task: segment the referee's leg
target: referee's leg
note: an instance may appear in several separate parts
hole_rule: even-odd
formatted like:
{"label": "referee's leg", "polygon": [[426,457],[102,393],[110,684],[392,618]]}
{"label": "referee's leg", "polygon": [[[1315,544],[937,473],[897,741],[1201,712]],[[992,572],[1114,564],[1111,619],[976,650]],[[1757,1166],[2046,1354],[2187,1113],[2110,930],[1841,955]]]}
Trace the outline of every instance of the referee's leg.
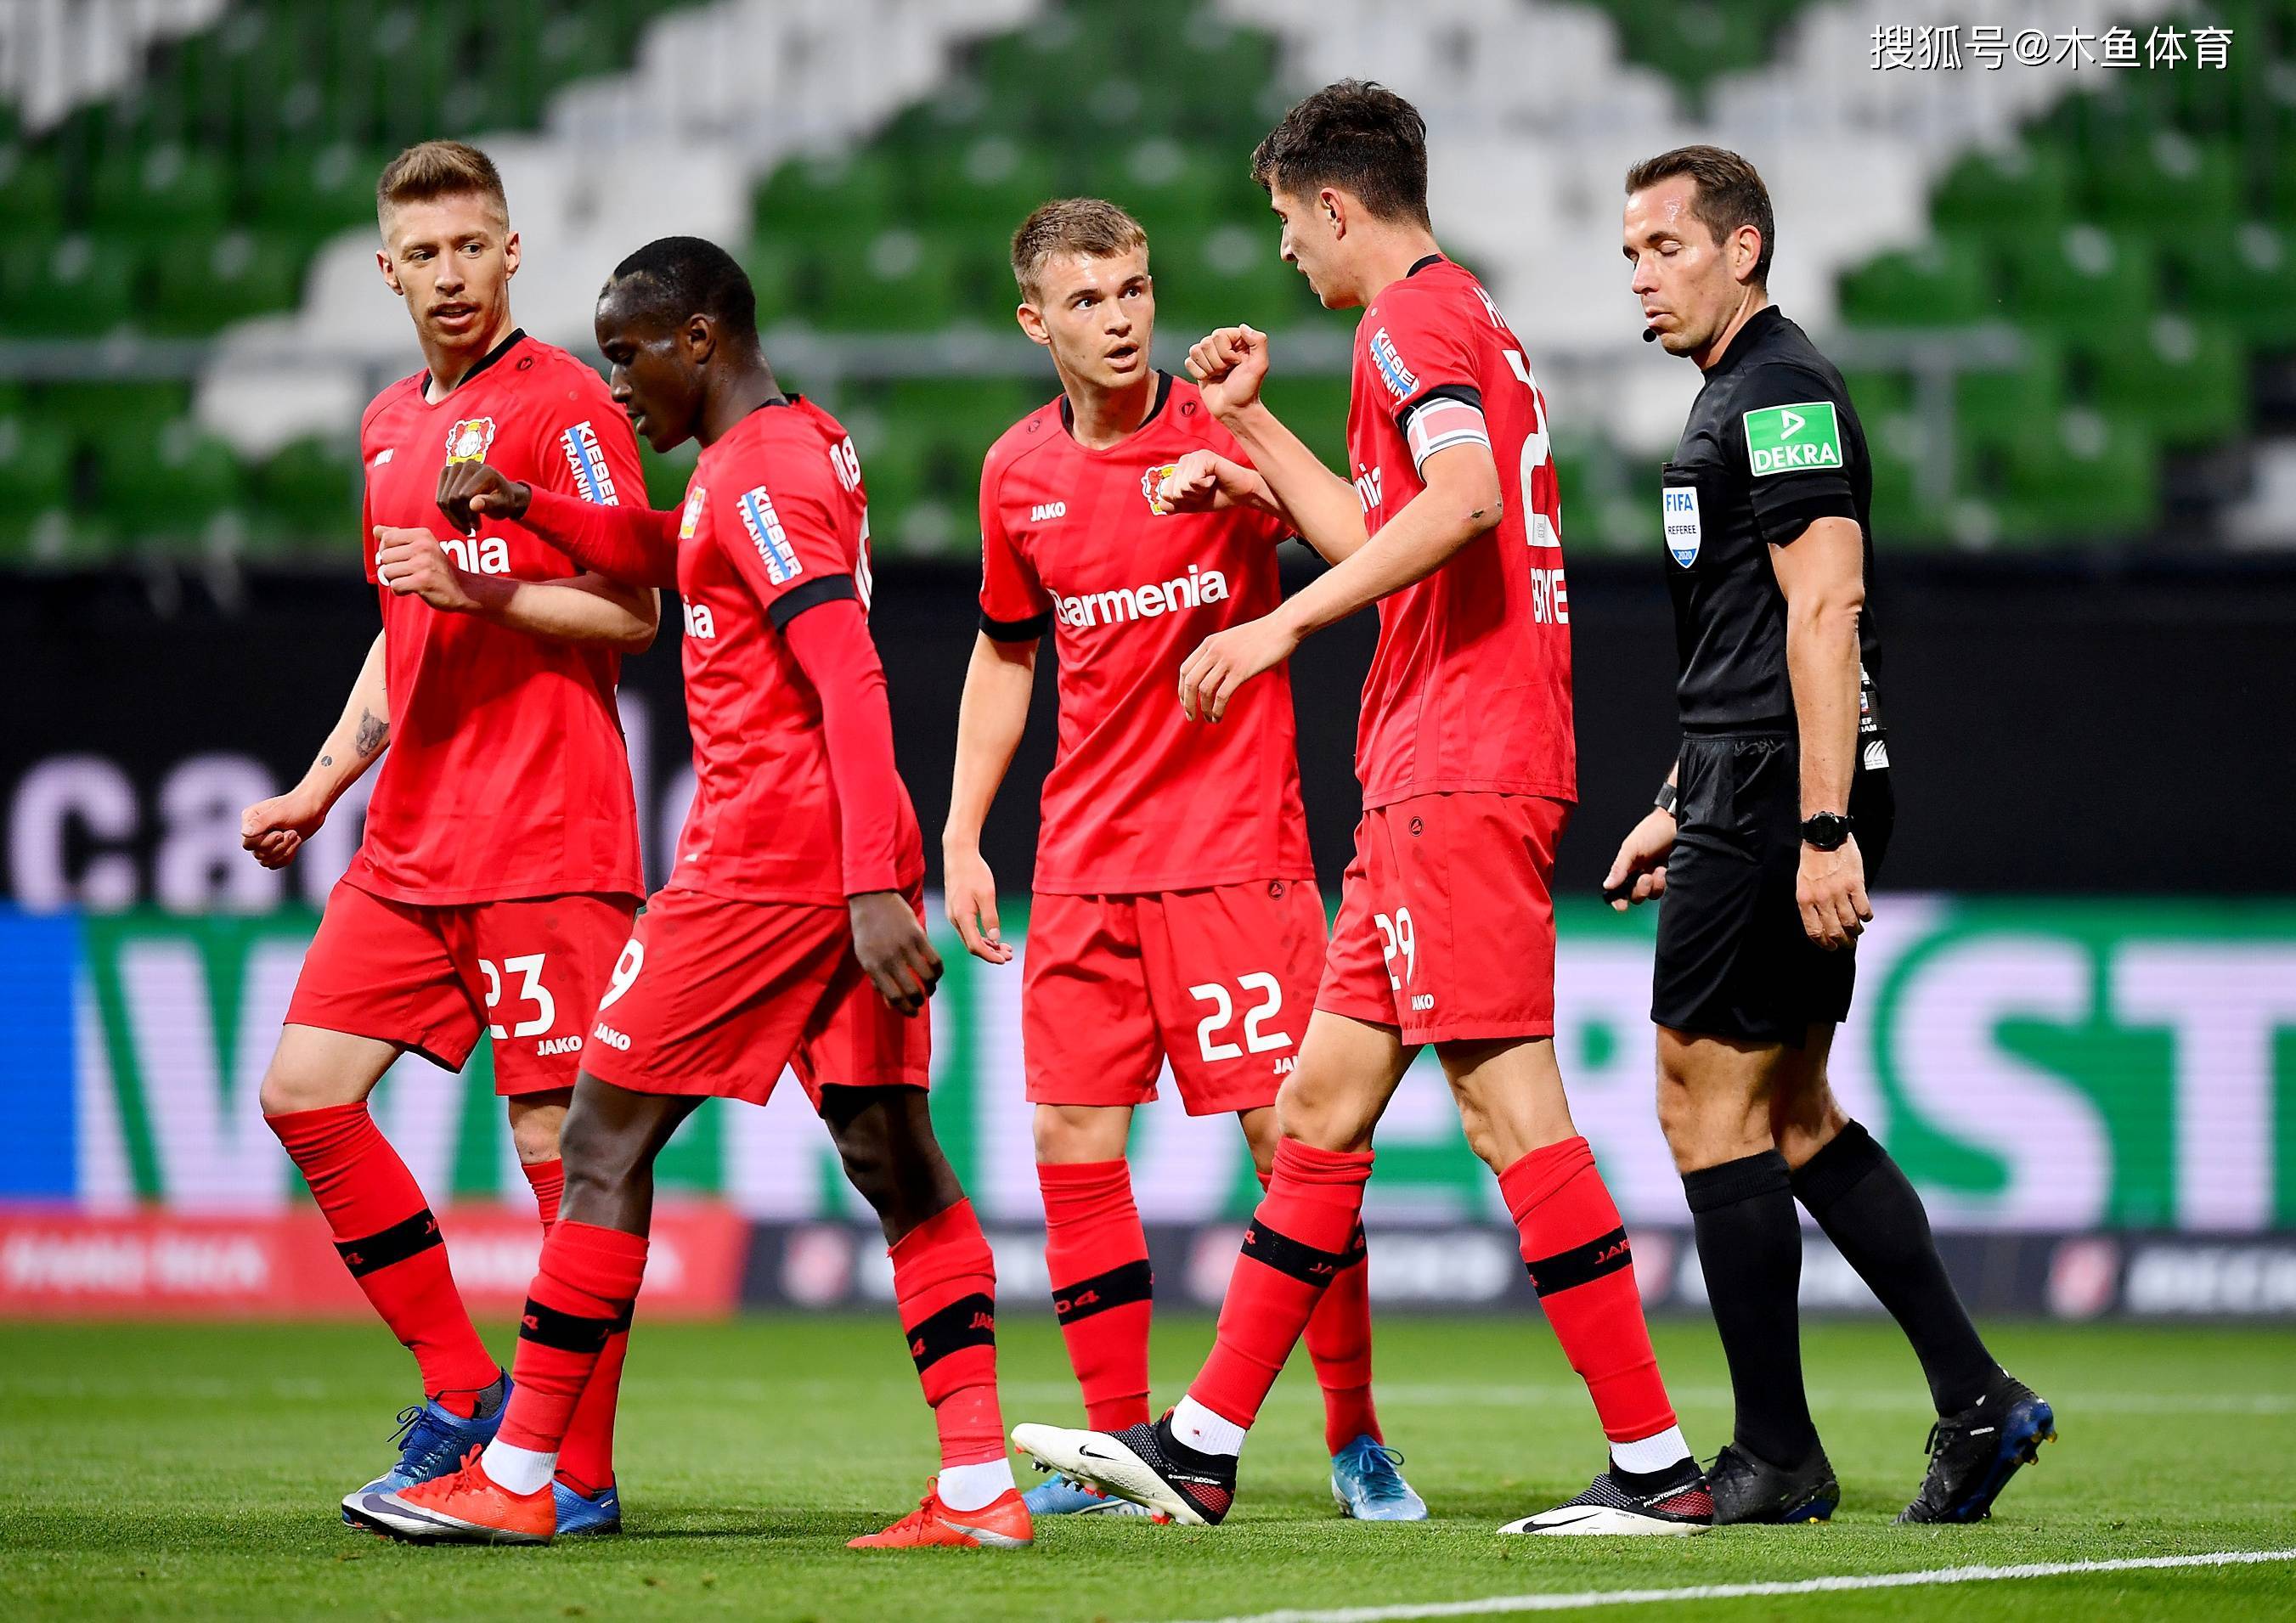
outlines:
{"label": "referee's leg", "polygon": [[1977,1403],[1999,1372],[1947,1275],[1921,1199],[1895,1160],[1863,1126],[1847,1117],[1832,1093],[1826,1066],[1835,1027],[1814,1023],[1800,1051],[1783,1050],[1769,1113],[1772,1135],[1790,1170],[1792,1193],[1902,1328],[1919,1357],[1939,1416],[1953,1415]]}
{"label": "referee's leg", "polygon": [[1729,1368],[1735,1407],[1734,1447],[1779,1471],[1792,1472],[1822,1453],[1805,1394],[1797,1322],[1802,1243],[1789,1168],[1771,1126],[1775,1102],[1792,1089],[1792,1054],[1783,1045],[1691,1033],[1661,1025],[1658,1028],[1659,1117],[1683,1180],[1711,1307]]}

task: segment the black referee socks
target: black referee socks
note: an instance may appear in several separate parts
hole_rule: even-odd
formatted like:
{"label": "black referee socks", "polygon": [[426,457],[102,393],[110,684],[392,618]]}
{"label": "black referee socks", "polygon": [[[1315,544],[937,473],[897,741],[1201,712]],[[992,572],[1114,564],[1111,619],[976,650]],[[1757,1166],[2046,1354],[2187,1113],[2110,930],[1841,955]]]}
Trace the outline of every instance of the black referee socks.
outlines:
{"label": "black referee socks", "polygon": [[1997,1368],[1944,1270],[1921,1199],[1896,1162],[1861,1125],[1853,1121],[1792,1176],[1792,1193],[1901,1327],[1918,1355],[1940,1415],[1957,1413],[1982,1397]]}
{"label": "black referee socks", "polygon": [[1683,1181],[1711,1308],[1727,1360],[1735,1405],[1734,1440],[1739,1447],[1773,1465],[1790,1470],[1804,1460],[1818,1442],[1804,1390],[1798,1325],[1798,1299],[1802,1242],[1787,1161],[1772,1150],[1684,1175]]}

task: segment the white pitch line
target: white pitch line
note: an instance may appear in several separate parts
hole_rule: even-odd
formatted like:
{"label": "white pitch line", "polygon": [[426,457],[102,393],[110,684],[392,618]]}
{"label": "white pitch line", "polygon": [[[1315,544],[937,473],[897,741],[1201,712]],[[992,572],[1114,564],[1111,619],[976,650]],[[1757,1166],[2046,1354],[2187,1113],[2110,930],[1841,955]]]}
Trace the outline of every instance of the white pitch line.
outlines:
{"label": "white pitch line", "polygon": [[1843,1575],[1798,1580],[1602,1591],[1538,1593],[1459,1601],[1322,1610],[1293,1609],[1231,1617],[1217,1623],[1389,1623],[1392,1620],[1464,1617],[1591,1609],[1607,1606],[1791,1596],[1852,1591],[1943,1586],[2098,1573],[2226,1566],[2296,1561],[2296,1548],[2268,1551],[2226,1551],[2191,1555],[1997,1566],[1969,1566],[1896,1573]]}

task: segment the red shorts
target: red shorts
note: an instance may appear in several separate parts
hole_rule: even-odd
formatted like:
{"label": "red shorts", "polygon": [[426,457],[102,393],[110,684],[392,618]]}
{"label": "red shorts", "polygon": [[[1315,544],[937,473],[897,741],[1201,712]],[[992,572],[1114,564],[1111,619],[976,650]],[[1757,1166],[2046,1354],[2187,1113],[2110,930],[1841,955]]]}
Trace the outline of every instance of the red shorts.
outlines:
{"label": "red shorts", "polygon": [[629,928],[636,905],[625,896],[580,894],[452,906],[423,906],[384,898],[342,881],[332,889],[283,1021],[387,1041],[418,1052],[450,1070],[461,1070],[483,1029],[491,1036],[497,1094],[513,1095],[570,1088],[585,1060],[583,1033]]}
{"label": "red shorts", "polygon": [[[929,1082],[931,1015],[902,1016],[882,999],[854,956],[849,909],[843,906],[737,901],[685,889],[664,889],[652,897],[614,969],[586,1045],[585,1069],[601,1079],[638,1093],[718,1095],[763,1105],[786,1067],[793,1067],[817,1111],[824,1085],[925,1086]],[[912,887],[906,898],[922,921],[922,889]]]}
{"label": "red shorts", "polygon": [[1186,1112],[1195,1116],[1270,1106],[1298,1052],[1324,953],[1324,917],[1320,896],[1308,881],[1278,880],[1137,896],[1037,896],[1030,907],[1021,997],[1026,1094],[1031,1102],[1090,1106],[1134,1105],[1155,1100],[1161,1065],[1168,1059]]}
{"label": "red shorts", "polygon": [[1552,888],[1555,844],[1570,809],[1565,802],[1537,796],[1489,793],[1420,795],[1366,811],[1360,822],[1316,1007],[1349,1018],[1398,1029],[1406,1044],[1552,1036],[1555,942]]}

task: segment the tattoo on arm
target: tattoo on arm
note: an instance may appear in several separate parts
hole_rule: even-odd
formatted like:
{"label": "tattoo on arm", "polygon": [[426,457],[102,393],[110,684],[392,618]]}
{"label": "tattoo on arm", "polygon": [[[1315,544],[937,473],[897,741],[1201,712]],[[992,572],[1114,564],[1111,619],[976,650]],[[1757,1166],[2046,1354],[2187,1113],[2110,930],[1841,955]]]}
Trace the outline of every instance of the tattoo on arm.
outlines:
{"label": "tattoo on arm", "polygon": [[323,754],[319,760],[320,766],[330,766],[333,764],[332,754]]}
{"label": "tattoo on arm", "polygon": [[355,749],[362,758],[371,756],[383,745],[389,732],[388,719],[377,717],[363,707],[355,738]]}

